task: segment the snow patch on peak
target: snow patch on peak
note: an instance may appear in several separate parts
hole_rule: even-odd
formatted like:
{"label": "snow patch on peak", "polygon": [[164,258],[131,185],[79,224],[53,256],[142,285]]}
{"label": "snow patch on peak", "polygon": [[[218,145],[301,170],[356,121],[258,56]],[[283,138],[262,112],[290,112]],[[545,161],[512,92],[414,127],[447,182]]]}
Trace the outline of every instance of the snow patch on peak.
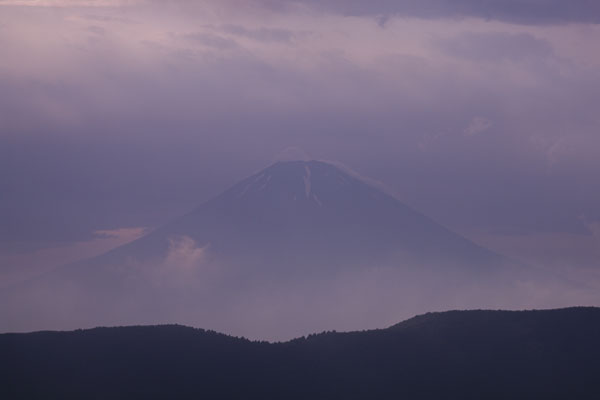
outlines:
{"label": "snow patch on peak", "polygon": [[286,148],[282,151],[275,157],[274,161],[303,161],[307,162],[311,160],[311,157],[302,149],[298,147],[291,146]]}
{"label": "snow patch on peak", "polygon": [[323,205],[322,201],[320,200],[316,194],[313,194],[312,196],[314,200],[318,205],[320,207],[324,206]]}
{"label": "snow patch on peak", "polygon": [[255,193],[262,190],[266,189],[268,185],[272,178],[272,175],[267,172],[263,172],[253,177],[252,181],[248,182],[237,194],[238,198],[244,197],[247,193]]}
{"label": "snow patch on peak", "polygon": [[258,191],[264,190],[268,185],[272,177],[270,174],[266,175],[266,178],[263,173],[263,175],[261,175],[261,179],[262,183],[258,189]]}
{"label": "snow patch on peak", "polygon": [[257,182],[263,178],[265,174],[264,172],[262,173],[255,178],[255,182]]}
{"label": "snow patch on peak", "polygon": [[310,168],[307,164],[305,167],[305,174],[303,178],[304,180],[305,190],[305,194],[307,198],[309,198],[311,193],[311,172]]}
{"label": "snow patch on peak", "polygon": [[251,184],[247,184],[238,194],[237,197],[243,197],[250,188],[251,186]]}

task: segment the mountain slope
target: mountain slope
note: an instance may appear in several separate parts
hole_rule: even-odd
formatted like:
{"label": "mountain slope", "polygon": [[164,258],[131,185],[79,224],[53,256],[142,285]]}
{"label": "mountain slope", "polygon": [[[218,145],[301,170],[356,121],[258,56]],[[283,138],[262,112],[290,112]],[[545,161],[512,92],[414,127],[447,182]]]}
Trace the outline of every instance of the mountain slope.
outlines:
{"label": "mountain slope", "polygon": [[381,191],[327,163],[316,161],[291,161],[277,163],[240,182],[195,210],[140,239],[98,258],[96,262],[115,263],[131,257],[141,261],[164,257],[172,240],[184,237],[193,239],[197,246],[210,246],[210,251],[225,264],[255,271],[262,270],[287,276],[296,272],[304,274],[312,269],[321,271],[391,262],[398,266],[427,263],[432,268],[451,265],[472,272],[490,267],[506,260],[454,233]]}
{"label": "mountain slope", "polygon": [[[473,307],[519,307],[510,291],[516,281],[515,267],[502,257],[467,240],[408,207],[389,195],[327,163],[318,161],[279,162],[240,182],[191,212],[135,241],[95,258],[75,263],[18,287],[11,293],[0,295],[0,314],[8,330],[69,329],[100,325],[182,323],[199,326],[208,323],[224,331],[258,337],[280,330],[279,339],[316,329],[356,329],[390,323],[400,317],[430,310]],[[397,304],[402,304],[404,310],[399,314]]]}
{"label": "mountain slope", "polygon": [[0,368],[0,398],[109,398],[114,399],[189,398],[234,399],[238,398],[285,399],[378,399],[399,398],[422,399],[562,399],[566,398],[593,399],[600,397],[600,347],[596,345],[600,332],[600,308],[572,308],[558,310],[513,312],[505,311],[460,311],[422,315],[386,329],[346,333],[324,333],[281,343],[252,342],[211,332],[178,326],[103,328],[82,331],[0,335],[0,353],[4,355]]}

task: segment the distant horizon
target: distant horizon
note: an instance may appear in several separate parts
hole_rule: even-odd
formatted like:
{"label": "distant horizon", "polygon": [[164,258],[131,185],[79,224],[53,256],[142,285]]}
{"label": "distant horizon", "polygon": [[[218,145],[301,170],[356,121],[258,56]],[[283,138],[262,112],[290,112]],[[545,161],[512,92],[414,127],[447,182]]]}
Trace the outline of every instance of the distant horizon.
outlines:
{"label": "distant horizon", "polygon": [[515,309],[453,309],[438,311],[428,311],[402,320],[387,326],[370,328],[355,330],[339,331],[335,329],[328,330],[316,331],[287,339],[280,340],[278,339],[272,340],[261,338],[249,338],[225,332],[214,330],[209,327],[195,326],[176,323],[166,323],[143,325],[130,325],[96,326],[84,328],[57,330],[44,330],[17,332],[0,332],[0,335],[25,335],[39,333],[66,333],[80,331],[109,330],[133,328],[176,327],[196,330],[202,332],[213,333],[239,339],[247,340],[251,342],[282,343],[293,342],[293,341],[311,336],[333,333],[340,334],[349,334],[363,332],[381,331],[392,329],[407,322],[429,316],[437,316],[440,314],[450,314],[463,313],[467,314],[482,313],[514,313],[559,312],[579,310],[600,310],[599,306],[591,306],[581,305],[579,306],[573,306],[557,308]]}

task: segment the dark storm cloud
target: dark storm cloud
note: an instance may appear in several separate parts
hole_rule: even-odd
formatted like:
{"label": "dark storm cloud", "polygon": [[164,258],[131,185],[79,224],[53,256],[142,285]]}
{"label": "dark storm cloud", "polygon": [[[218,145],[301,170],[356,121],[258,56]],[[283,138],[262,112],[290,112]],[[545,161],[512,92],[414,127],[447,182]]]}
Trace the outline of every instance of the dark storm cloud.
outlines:
{"label": "dark storm cloud", "polygon": [[[368,1],[358,0],[283,0],[289,3],[303,3],[315,7],[339,13],[350,15],[380,15],[384,14],[424,18],[440,18],[473,17],[524,24],[557,24],[578,22],[595,24],[600,22],[600,3],[594,0],[572,0],[568,1],[558,0],[372,0]],[[272,6],[278,2],[266,0]]]}

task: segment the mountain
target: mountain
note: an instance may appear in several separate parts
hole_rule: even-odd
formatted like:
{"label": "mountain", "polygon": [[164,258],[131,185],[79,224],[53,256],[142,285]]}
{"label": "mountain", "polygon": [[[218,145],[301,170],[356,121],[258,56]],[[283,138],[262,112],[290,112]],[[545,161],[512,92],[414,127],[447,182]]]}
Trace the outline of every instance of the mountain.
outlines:
{"label": "mountain", "polygon": [[377,188],[331,164],[319,161],[289,161],[276,163],[242,181],[183,216],[137,240],[97,257],[67,266],[18,287],[10,294],[0,295],[0,316],[5,322],[5,330],[61,329],[118,324],[172,322],[200,325],[207,323],[224,330],[254,337],[287,327],[280,337],[291,337],[315,328],[351,329],[388,323],[400,317],[435,309],[479,307],[516,307],[514,295],[506,293],[517,283],[518,268],[502,257],[454,233]]}
{"label": "mountain", "polygon": [[256,342],[183,326],[160,326],[105,328],[67,332],[44,332],[0,335],[0,397],[7,399],[79,399],[83,398],[112,399],[206,398],[215,399],[441,399],[600,399],[600,347],[596,344],[600,333],[600,308],[572,308],[540,311],[456,311],[421,315],[386,329],[344,333],[327,332],[280,343]]}
{"label": "mountain", "polygon": [[450,231],[380,190],[344,172],[332,164],[318,161],[290,161],[277,163],[242,181],[189,213],[130,244],[121,247],[95,260],[109,264],[131,258],[141,261],[164,258],[173,242],[179,238],[191,238],[198,247],[209,246],[211,253],[225,264],[255,273],[262,271],[295,279],[300,275],[386,263],[402,266],[411,263],[427,263],[432,267],[442,264],[455,266],[470,273],[487,268],[506,260]]}

